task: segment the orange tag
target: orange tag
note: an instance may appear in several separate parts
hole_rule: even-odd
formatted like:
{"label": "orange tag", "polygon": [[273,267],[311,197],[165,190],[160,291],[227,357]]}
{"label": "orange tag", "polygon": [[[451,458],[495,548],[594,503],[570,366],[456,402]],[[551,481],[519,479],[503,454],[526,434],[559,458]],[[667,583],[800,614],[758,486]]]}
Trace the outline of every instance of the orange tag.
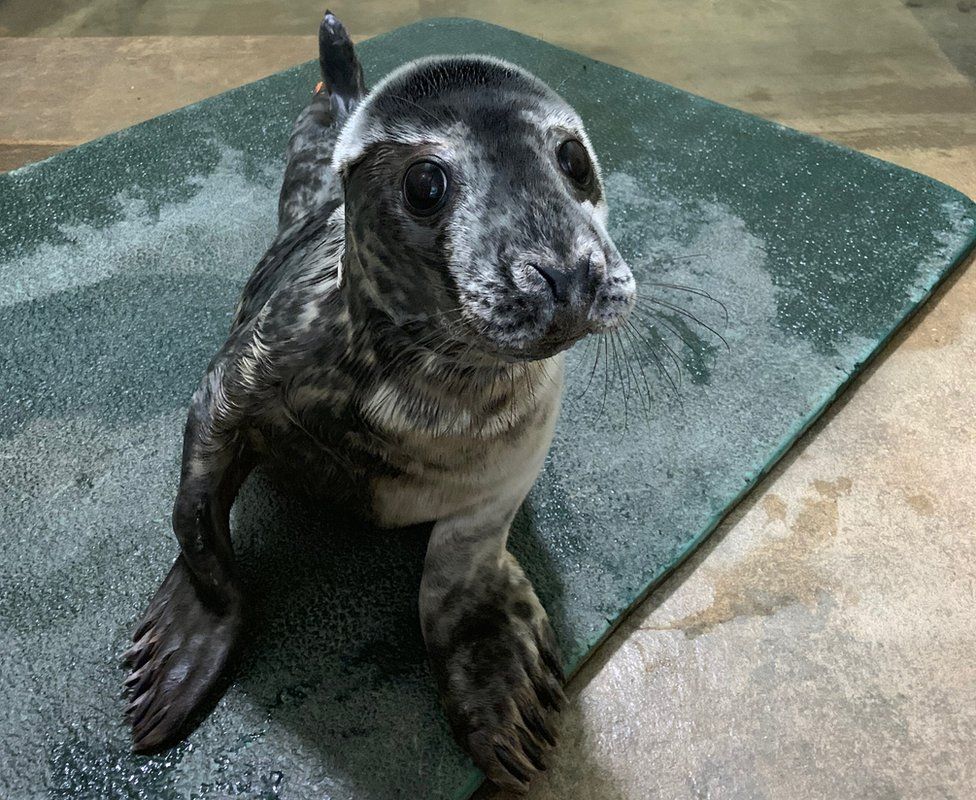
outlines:
{"label": "orange tag", "polygon": [[315,88],[314,93],[318,93],[322,88],[324,85],[324,81],[320,81],[316,84]]}

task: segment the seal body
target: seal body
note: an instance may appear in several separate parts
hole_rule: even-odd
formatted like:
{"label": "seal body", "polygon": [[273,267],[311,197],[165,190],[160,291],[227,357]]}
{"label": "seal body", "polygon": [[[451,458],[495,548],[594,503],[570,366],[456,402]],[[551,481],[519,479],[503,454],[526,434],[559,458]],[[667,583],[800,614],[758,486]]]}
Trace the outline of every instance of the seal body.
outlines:
{"label": "seal body", "polygon": [[[467,345],[442,353],[391,327],[385,319],[358,325],[347,305],[340,282],[345,223],[339,206],[307,243],[289,252],[292,270],[268,286],[259,267],[246,288],[231,337],[202,391],[201,403],[206,406],[215,377],[248,395],[248,418],[239,430],[247,449],[289,486],[328,500],[332,506],[383,527],[399,527],[434,521],[482,502],[489,493],[509,494],[520,502],[536,477],[549,444],[558,410],[563,370],[562,352],[537,361],[459,360]],[[264,291],[269,295],[259,306],[255,296]],[[221,410],[222,418],[236,413],[230,406]]]}
{"label": "seal body", "polygon": [[276,238],[244,287],[231,330],[192,399],[184,439],[183,464],[173,523],[182,552],[144,615],[129,653],[130,716],[136,750],[153,750],[176,739],[211,690],[239,639],[243,597],[234,566],[228,514],[240,484],[256,464],[266,465],[292,488],[310,493],[328,510],[351,512],[387,528],[433,523],[418,605],[429,658],[453,733],[479,766],[497,783],[520,790],[543,764],[543,750],[554,742],[551,715],[562,703],[560,663],[545,611],[506,544],[509,526],[543,464],[559,409],[564,350],[582,337],[622,325],[634,302],[634,279],[606,232],[606,206],[596,158],[576,112],[539,80],[511,64],[480,56],[425,59],[400,68],[365,95],[361,69],[343,27],[328,13],[319,31],[323,84],[300,116],[289,144]]}

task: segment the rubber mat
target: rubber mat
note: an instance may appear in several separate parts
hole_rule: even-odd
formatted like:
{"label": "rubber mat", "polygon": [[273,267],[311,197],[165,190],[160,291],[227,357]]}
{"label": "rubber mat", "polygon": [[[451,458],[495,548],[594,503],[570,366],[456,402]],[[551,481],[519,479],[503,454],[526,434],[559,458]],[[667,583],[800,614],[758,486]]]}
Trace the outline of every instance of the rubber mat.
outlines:
{"label": "rubber mat", "polygon": [[[347,530],[330,522],[329,509],[282,496],[258,478],[249,481],[234,512],[235,540],[256,611],[242,662],[226,694],[188,741],[154,758],[132,756],[123,724],[118,659],[133,624],[177,553],[169,526],[187,398],[227,329],[238,290],[271,238],[286,134],[318,78],[311,63],[91,143],[0,178],[0,708],[0,796],[76,798],[464,798],[481,777],[449,739],[425,664],[415,607],[426,533]],[[400,29],[359,46],[371,82],[408,59],[431,53],[487,52],[520,63],[552,85],[580,110],[603,161],[614,235],[658,321],[616,354],[583,344],[571,353],[566,404],[545,470],[518,518],[511,542],[553,618],[569,670],[575,669],[628,610],[702,541],[727,511],[790,446],[974,244],[972,202],[930,179],[497,27],[465,20],[437,20]],[[693,286],[725,304],[729,320],[716,302],[673,286]]]}

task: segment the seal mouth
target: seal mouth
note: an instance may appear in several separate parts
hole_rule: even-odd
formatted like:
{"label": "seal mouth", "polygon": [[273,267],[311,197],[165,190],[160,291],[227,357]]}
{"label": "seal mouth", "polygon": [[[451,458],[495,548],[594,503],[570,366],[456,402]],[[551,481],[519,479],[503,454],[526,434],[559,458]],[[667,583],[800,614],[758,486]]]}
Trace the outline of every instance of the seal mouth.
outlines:
{"label": "seal mouth", "polygon": [[472,331],[464,333],[455,332],[450,337],[453,342],[453,347],[431,347],[425,344],[423,339],[416,341],[414,345],[436,356],[458,362],[463,361],[472,366],[491,362],[522,363],[547,359],[567,350],[594,331],[585,326],[580,326],[571,334],[547,334],[540,337],[528,339],[519,344],[511,344],[499,341],[489,335]]}
{"label": "seal mouth", "polygon": [[549,358],[569,349],[582,340],[591,335],[599,335],[615,330],[623,325],[629,316],[631,305],[623,311],[605,319],[595,319],[585,314],[576,317],[571,325],[554,321],[543,335],[529,339],[518,345],[506,345],[483,338],[485,352],[503,360],[511,362],[519,362],[534,361]]}
{"label": "seal mouth", "polygon": [[[570,302],[556,303],[548,297],[530,313],[531,321],[489,320],[473,309],[464,315],[463,332],[456,329],[454,338],[460,342],[468,356],[477,354],[508,362],[523,362],[543,360],[567,350],[590,335],[607,333],[624,325],[632,310],[635,297],[626,293],[618,294],[599,290],[594,293],[587,292],[582,296],[578,295]],[[529,297],[538,303],[540,299],[537,294]]]}

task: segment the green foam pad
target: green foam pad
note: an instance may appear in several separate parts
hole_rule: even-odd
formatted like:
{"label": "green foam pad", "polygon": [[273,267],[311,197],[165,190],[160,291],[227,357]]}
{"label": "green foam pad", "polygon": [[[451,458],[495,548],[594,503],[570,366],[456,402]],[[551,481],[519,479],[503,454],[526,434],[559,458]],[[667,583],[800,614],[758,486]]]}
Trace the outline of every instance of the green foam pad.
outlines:
{"label": "green foam pad", "polygon": [[[424,531],[382,532],[343,529],[330,521],[329,509],[284,496],[257,477],[247,484],[233,514],[236,542],[255,616],[235,680],[198,731],[169,752],[150,758],[131,756],[121,712],[119,658],[135,621],[177,554],[168,519],[177,482],[182,425],[189,396],[228,327],[238,291],[272,237],[285,138],[318,77],[310,63],[80,147],[0,178],[0,708],[0,796],[84,798],[463,798],[481,777],[450,740],[423,657],[416,600],[425,545]],[[514,526],[511,542],[550,613],[572,671],[631,606],[687,555],[820,413],[974,244],[974,205],[933,180],[500,28],[465,20],[435,20],[394,31],[359,46],[370,82],[409,59],[433,53],[487,52],[519,63],[557,88],[582,114],[603,163],[614,237],[646,295],[679,305],[724,334],[730,351],[705,329],[669,307],[649,337],[668,336],[684,362],[676,398],[647,349],[629,348],[620,371],[591,345],[571,352],[566,404],[546,467]],[[727,305],[728,326],[713,302],[653,283],[698,286]],[[642,368],[652,393],[649,413],[641,409],[636,390]],[[656,340],[674,379],[678,372]]]}

